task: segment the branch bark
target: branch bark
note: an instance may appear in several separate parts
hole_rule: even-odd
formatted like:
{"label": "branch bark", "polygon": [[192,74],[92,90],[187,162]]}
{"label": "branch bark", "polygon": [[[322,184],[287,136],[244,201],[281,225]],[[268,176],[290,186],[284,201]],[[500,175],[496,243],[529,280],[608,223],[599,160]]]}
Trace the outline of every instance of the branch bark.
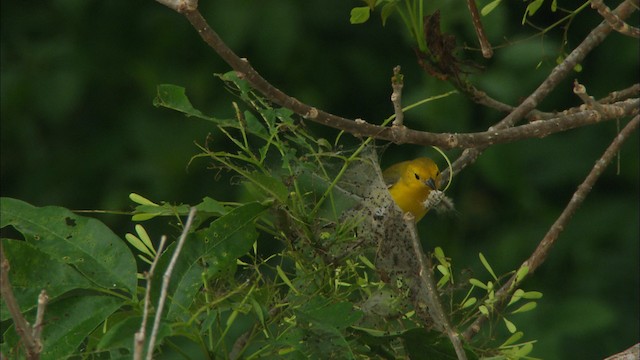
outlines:
{"label": "branch bark", "polygon": [[[563,211],[550,228],[531,255],[520,267],[526,266],[529,269],[528,274],[532,273],[545,261],[550,250],[557,240],[559,236],[593,187],[608,165],[620,149],[622,145],[633,132],[637,129],[640,122],[640,115],[637,115],[623,128],[596,163],[585,179],[580,185]],[[515,273],[495,294],[497,300],[496,307],[504,303],[516,288],[514,284],[516,277]],[[467,342],[471,339],[479,332],[482,325],[488,318],[482,314],[464,331],[463,336]]]}
{"label": "branch bark", "polygon": [[[499,134],[498,132],[512,126],[519,120],[534,110],[537,105],[586,55],[590,51],[602,42],[611,29],[605,22],[595,29],[580,46],[569,55],[562,64],[558,65],[544,83],[519,106],[512,111],[507,117],[484,133],[464,134],[444,133],[440,134],[413,130],[403,126],[383,127],[363,121],[356,121],[332,114],[308,105],[286,94],[271,84],[256,71],[247,60],[237,56],[208,24],[197,8],[197,1],[159,1],[185,16],[207,44],[242,77],[246,79],[254,88],[268,99],[281,106],[292,110],[300,116],[323,125],[346,131],[355,136],[370,137],[400,143],[407,143],[421,145],[434,145],[444,149],[459,148],[481,148],[498,143],[518,140],[528,137],[540,137],[537,132],[523,138],[523,132],[515,131]],[[615,11],[620,18],[625,18],[633,10],[633,6],[624,1]],[[477,150],[465,151],[466,156],[458,161],[459,170],[478,156]],[[561,127],[559,132],[575,127],[569,124],[567,128]]]}
{"label": "branch bark", "polygon": [[46,304],[46,293],[40,295],[38,308],[38,312],[36,324],[39,326],[33,330],[24,317],[21,311],[18,303],[15,297],[8,275],[10,268],[10,264],[8,260],[5,256],[2,244],[0,242],[0,293],[13,320],[16,332],[23,342],[26,349],[26,355],[29,360],[39,360],[42,349],[42,344],[39,336],[41,332],[42,324],[42,319],[44,315],[44,307]]}

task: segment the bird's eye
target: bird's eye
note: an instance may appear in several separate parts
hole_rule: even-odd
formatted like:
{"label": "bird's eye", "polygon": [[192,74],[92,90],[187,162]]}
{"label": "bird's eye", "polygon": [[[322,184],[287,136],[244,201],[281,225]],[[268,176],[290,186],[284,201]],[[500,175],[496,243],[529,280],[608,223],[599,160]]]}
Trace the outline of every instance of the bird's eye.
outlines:
{"label": "bird's eye", "polygon": [[420,176],[416,173],[414,173],[415,178],[418,180],[420,180]]}

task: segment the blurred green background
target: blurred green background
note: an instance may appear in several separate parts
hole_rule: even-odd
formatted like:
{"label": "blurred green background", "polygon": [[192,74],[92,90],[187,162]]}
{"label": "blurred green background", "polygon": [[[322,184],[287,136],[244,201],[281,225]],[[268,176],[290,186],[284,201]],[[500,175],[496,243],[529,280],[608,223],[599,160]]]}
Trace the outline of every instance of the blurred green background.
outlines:
{"label": "blurred green background", "polygon": [[[200,39],[184,18],[154,1],[96,1],[58,0],[1,2],[1,193],[39,206],[56,205],[74,209],[129,210],[128,193],[135,192],[157,201],[197,203],[204,195],[231,202],[239,187],[217,180],[205,161],[197,161],[187,168],[188,159],[198,151],[193,142],[203,143],[208,133],[225,145],[211,124],[152,106],[157,84],[168,83],[184,86],[197,109],[218,117],[232,116],[231,97],[213,75],[230,70]],[[200,1],[201,10],[212,26],[240,56],[248,58],[264,77],[296,98],[333,113],[377,123],[391,114],[389,77],[394,66],[400,64],[405,75],[404,104],[451,90],[451,86],[426,76],[418,66],[407,33],[396,18],[382,27],[376,13],[366,25],[349,25],[349,8],[364,4],[356,1],[242,0]],[[639,314],[638,141],[637,131],[620,152],[618,174],[615,164],[609,167],[553,248],[548,260],[523,287],[545,293],[536,311],[510,317],[525,333],[525,340],[538,339],[532,355],[546,359],[601,359],[639,342]],[[531,253],[617,132],[615,121],[544,138],[494,146],[455,179],[448,193],[458,205],[454,216],[429,216],[420,223],[426,247],[442,246],[458,271],[472,270],[473,276],[488,281],[476,254],[481,251],[499,274],[516,268]],[[601,18],[589,7],[576,17],[566,32],[558,27],[541,38],[533,27],[520,25],[525,3],[517,2],[500,6],[484,20],[490,40],[500,47],[492,60],[482,60],[477,50],[460,50],[459,55],[486,67],[470,75],[475,84],[497,99],[514,105],[527,96],[549,73],[559,55],[574,48]],[[566,79],[541,106],[544,111],[561,110],[580,103],[570,90],[576,78],[597,98],[638,81],[639,42],[614,33],[584,61],[583,70]],[[465,132],[482,131],[504,115],[475,105],[458,94],[407,113],[408,127],[432,131]],[[429,4],[441,9],[444,30],[455,34],[459,46],[475,47],[476,42],[465,4],[460,1]],[[407,145],[391,145],[384,154],[383,165],[422,155],[437,156],[433,150]],[[99,216],[120,236],[134,227],[127,216]],[[533,19],[541,26],[549,25],[564,15],[549,12],[547,2]],[[338,132],[309,124],[318,135],[331,138]],[[560,7],[575,9],[581,2],[559,2]],[[638,25],[638,13],[629,23]],[[453,159],[460,151],[450,151]]]}

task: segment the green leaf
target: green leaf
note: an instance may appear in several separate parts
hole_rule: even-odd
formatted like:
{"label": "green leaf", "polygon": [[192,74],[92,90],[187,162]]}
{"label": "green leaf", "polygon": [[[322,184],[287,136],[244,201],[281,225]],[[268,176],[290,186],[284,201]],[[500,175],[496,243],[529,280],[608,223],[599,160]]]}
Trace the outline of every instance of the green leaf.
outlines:
{"label": "green leaf", "polygon": [[462,306],[462,308],[467,308],[474,305],[477,301],[478,300],[474,297],[468,298]]}
{"label": "green leaf", "polygon": [[[202,285],[203,274],[209,280],[225,275],[229,271],[235,271],[236,260],[247,253],[251,248],[257,237],[254,221],[266,208],[258,203],[248,203],[233,210],[212,222],[208,228],[196,232],[187,239],[173,273],[170,285],[169,293],[173,295],[172,301],[168,308],[168,316],[171,320],[190,316],[189,308],[195,299]],[[175,249],[174,243],[163,254],[158,265],[159,272],[165,270]],[[152,291],[156,300],[161,286],[161,276],[156,276],[153,281]]]}
{"label": "green leaf", "polygon": [[520,300],[521,299],[524,292],[522,289],[517,289],[513,294],[507,306],[508,306]]}
{"label": "green leaf", "polygon": [[381,11],[381,15],[382,25],[384,26],[386,25],[386,21],[390,15],[394,12],[395,12],[397,3],[393,1],[387,3],[382,7]]}
{"label": "green leaf", "polygon": [[514,285],[519,283],[525,278],[529,271],[529,267],[524,265],[520,267],[516,273],[516,278],[513,284],[515,284]]}
{"label": "green leaf", "polygon": [[486,16],[490,13],[500,4],[502,0],[495,0],[486,5],[481,9],[481,14],[482,16]]}
{"label": "green leaf", "polygon": [[[97,351],[103,351],[126,350],[131,354],[133,353],[133,339],[136,332],[139,331],[142,321],[142,316],[128,316],[128,317],[110,327],[97,344]],[[164,338],[172,334],[171,327],[166,322],[161,322],[156,340],[156,344],[161,343]],[[153,317],[150,317],[147,321],[146,333],[147,335],[147,341],[151,333],[153,324]]]}
{"label": "green leaf", "polygon": [[223,204],[216,200],[209,197],[204,197],[201,203],[195,206],[197,210],[197,214],[200,215],[205,214],[209,214],[218,216],[226,214],[228,210]]}
{"label": "green leaf", "polygon": [[159,206],[159,205],[138,194],[134,193],[130,193],[129,196],[130,200],[138,204],[143,205],[155,206]]}
{"label": "green leaf", "polygon": [[354,309],[352,303],[346,302],[332,303],[329,301],[318,301],[318,298],[313,298],[312,303],[306,305],[304,309],[307,315],[311,316],[321,321],[326,324],[336,328],[343,329],[354,324],[363,316],[363,312]]}
{"label": "green leaf", "polygon": [[437,265],[437,268],[440,273],[445,276],[451,275],[447,267],[442,265]]}
{"label": "green leaf", "polygon": [[557,10],[557,0],[553,0],[551,4],[551,10],[552,12],[556,12]]}
{"label": "green leaf", "polygon": [[529,3],[527,7],[523,16],[522,23],[524,25],[526,21],[527,16],[533,16],[535,13],[540,7],[543,4],[544,0],[534,0],[530,3]]}
{"label": "green leaf", "polygon": [[536,308],[537,304],[538,303],[531,301],[533,302],[529,302],[523,305],[519,308],[511,312],[511,314],[513,314],[525,312],[530,311]]}
{"label": "green leaf", "polygon": [[[41,359],[65,359],[78,355],[79,348],[90,334],[110,315],[123,305],[122,299],[109,296],[71,296],[48,304],[45,314],[42,336],[43,348]],[[5,332],[3,346],[7,348],[16,346],[19,340],[12,325],[9,331]],[[27,318],[34,318],[36,314],[30,314]]]}
{"label": "green leaf", "polygon": [[501,346],[500,344],[500,348],[505,347],[514,343],[522,338],[524,334],[522,331],[518,331],[510,336]]}
{"label": "green leaf", "polygon": [[517,329],[515,325],[516,324],[514,324],[506,318],[503,318],[503,320],[509,332],[513,334],[514,333],[515,333]]}
{"label": "green leaf", "polygon": [[488,286],[480,281],[480,280],[473,278],[471,279],[469,279],[469,283],[477,287],[479,287],[483,289],[488,290]]}
{"label": "green leaf", "polygon": [[482,263],[487,270],[496,281],[497,281],[497,278],[492,268],[482,253],[479,253],[479,257]]}
{"label": "green leaf", "polygon": [[533,345],[531,342],[527,342],[529,343],[526,343],[515,352],[514,355],[515,358],[522,358],[527,356],[533,349]]}
{"label": "green leaf", "polygon": [[[24,241],[3,239],[2,242],[6,258],[8,259],[10,266],[9,275],[12,288],[22,312],[26,312],[36,307],[41,290],[45,289],[51,302],[69,291],[77,289],[91,289],[95,287],[87,278],[83,276],[74,268],[42,251],[30,244]],[[0,320],[4,321],[10,318],[5,302],[1,302]]]}
{"label": "green leaf", "polygon": [[153,101],[153,105],[157,107],[163,107],[175,110],[183,113],[188,116],[193,116],[208,120],[212,120],[193,107],[186,94],[185,88],[170,84],[162,84],[157,86],[157,94]]}
{"label": "green leaf", "polygon": [[252,112],[248,111],[244,111],[244,118],[246,122],[249,133],[255,134],[261,137],[266,139],[268,136],[268,132],[264,125],[254,116]]}
{"label": "green leaf", "polygon": [[369,19],[370,15],[370,8],[367,6],[363,7],[356,7],[351,10],[350,19],[350,23],[353,24],[361,24],[365,22]]}
{"label": "green leaf", "polygon": [[543,294],[540,292],[534,291],[530,291],[529,292],[525,292],[523,295],[522,293],[522,297],[526,299],[539,299],[543,297]]}
{"label": "green leaf", "polygon": [[489,316],[489,312],[488,308],[484,305],[480,305],[478,308],[478,309],[483,315],[488,316]]}
{"label": "green leaf", "polygon": [[226,82],[234,85],[240,92],[240,97],[244,100],[251,100],[249,96],[252,90],[250,85],[245,79],[241,79],[238,75],[237,72],[233,70],[223,74],[216,74],[219,78]]}
{"label": "green leaf", "polygon": [[50,256],[55,260],[74,267],[96,286],[109,289],[123,289],[134,295],[137,283],[135,258],[123,240],[118,237],[101,222],[95,219],[77,215],[64,208],[51,206],[38,208],[22,201],[10,198],[0,198],[0,228],[11,225],[23,234],[27,242]]}
{"label": "green leaf", "polygon": [[249,185],[256,188],[261,192],[266,194],[274,198],[278,201],[285,204],[289,196],[289,192],[283,183],[282,180],[278,179],[271,175],[267,175],[263,173],[259,172],[253,172],[246,175],[250,181]]}
{"label": "green leaf", "polygon": [[290,289],[297,294],[299,294],[299,292],[294,286],[289,278],[279,265],[277,265],[276,268],[277,274]]}

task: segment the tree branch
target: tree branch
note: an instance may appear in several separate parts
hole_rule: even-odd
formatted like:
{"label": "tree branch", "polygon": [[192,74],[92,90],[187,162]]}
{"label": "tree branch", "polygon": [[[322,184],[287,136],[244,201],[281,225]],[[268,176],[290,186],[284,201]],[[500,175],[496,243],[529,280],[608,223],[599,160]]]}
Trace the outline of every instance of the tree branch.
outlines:
{"label": "tree branch", "polygon": [[[637,129],[640,122],[640,116],[637,115],[624,127],[601,156],[585,179],[580,185],[563,211],[550,228],[531,255],[521,266],[529,269],[528,274],[533,273],[546,259],[549,252],[568,222],[575,213],[606,168],[607,166],[616,155],[627,138]],[[517,275],[513,275],[495,294],[497,300],[496,306],[503,304],[515,289],[514,283]],[[464,331],[463,336],[467,342],[478,333],[483,323],[487,320],[487,316],[481,315]]]}
{"label": "tree branch", "polygon": [[[485,133],[469,134],[453,134],[449,133],[439,134],[412,130],[402,126],[384,127],[368,123],[364,121],[356,121],[328,113],[305,104],[296,99],[289,96],[269,83],[252,67],[246,59],[241,59],[228,47],[214,30],[210,27],[197,9],[197,3],[193,1],[183,0],[183,2],[171,2],[171,8],[183,14],[198,32],[202,38],[218,55],[251,84],[253,88],[278,105],[288,108],[305,118],[321,124],[348,132],[355,136],[362,136],[391,141],[395,143],[408,143],[422,145],[434,145],[444,149],[457,148],[478,148],[498,143],[519,140],[523,138],[519,131],[500,134],[495,131],[505,129],[511,126],[523,116],[532,111],[540,99],[546,95],[587,53],[603,40],[609,28],[606,24],[600,26],[554,70],[548,79],[522,104],[512,112],[502,121]],[[462,168],[463,162],[458,162],[458,168]],[[619,17],[624,17],[624,12],[620,11]],[[571,125],[563,130],[567,130],[576,126]],[[621,8],[626,9],[622,3],[616,11]],[[168,5],[166,0],[160,3]]]}
{"label": "tree branch", "polygon": [[[629,25],[612,12],[609,7],[604,4],[602,0],[591,0],[591,7],[597,11],[614,30],[622,34],[636,38],[640,38],[640,29]],[[635,0],[635,6],[638,7],[638,2]]]}
{"label": "tree branch", "polygon": [[[21,311],[18,303],[15,297],[8,275],[10,268],[10,264],[5,256],[2,244],[0,242],[0,292],[15,325],[16,332],[25,345],[27,358],[31,360],[36,360],[40,358],[40,354],[42,350],[42,345],[39,336],[41,331],[42,321],[38,323],[39,329],[32,329],[24,317]],[[39,304],[37,312],[43,316],[44,311]]]}
{"label": "tree branch", "polygon": [[466,360],[467,357],[458,333],[451,325],[442,305],[440,299],[432,271],[433,267],[430,258],[426,256],[417,233],[416,225],[414,216],[408,212],[403,218],[405,225],[409,230],[412,245],[419,267],[418,272],[420,283],[426,298],[423,299],[434,322],[440,326],[442,330],[449,338],[456,353],[458,360]]}
{"label": "tree branch", "polygon": [[[489,131],[511,127],[536,108],[539,103],[565,78],[569,75],[575,66],[584,60],[587,54],[604,41],[612,30],[611,26],[607,22],[603,22],[592,30],[582,42],[565,58],[563,62],[556,66],[551,73],[535,91],[524,100],[521,104],[495,125],[489,128]],[[454,175],[476,160],[483,151],[485,147],[467,147],[459,157],[453,162],[452,167]],[[613,11],[621,20],[627,18],[631,13],[637,9],[638,0],[626,0]],[[444,169],[442,178],[447,179],[449,169]]]}
{"label": "tree branch", "polygon": [[185,224],[169,264],[163,276],[162,286],[154,321],[147,351],[146,360],[153,360],[153,352],[162,316],[165,301],[168,295],[168,289],[171,276],[176,263],[185,241],[192,225],[196,212],[196,207],[191,207]]}
{"label": "tree branch", "polygon": [[480,44],[483,56],[488,59],[493,56],[493,50],[484,32],[484,28],[482,23],[480,19],[480,15],[476,5],[475,0],[467,0],[467,5],[471,15],[473,25],[478,39]]}

